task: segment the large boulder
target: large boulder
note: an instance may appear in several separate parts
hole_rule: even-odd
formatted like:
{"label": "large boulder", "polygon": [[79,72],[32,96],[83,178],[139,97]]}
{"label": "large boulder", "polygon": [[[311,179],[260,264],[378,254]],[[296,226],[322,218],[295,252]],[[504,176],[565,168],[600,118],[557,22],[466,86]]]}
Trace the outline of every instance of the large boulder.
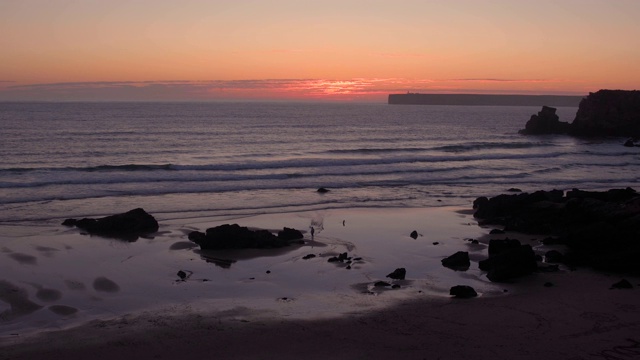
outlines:
{"label": "large boulder", "polygon": [[459,251],[454,254],[446,258],[441,260],[442,265],[451,269],[459,271],[464,271],[468,270],[470,266],[469,252]]}
{"label": "large boulder", "polygon": [[188,239],[199,245],[202,250],[242,249],[258,249],[281,248],[289,245],[294,241],[301,238],[301,233],[294,229],[286,228],[279,232],[279,237],[267,230],[251,230],[246,227],[242,227],[237,224],[225,224],[219,226],[207,229],[205,233],[194,231],[188,235]]}
{"label": "large boulder", "polygon": [[520,240],[514,239],[504,238],[506,239],[492,239],[489,241],[488,252],[489,256],[494,256],[509,250],[517,248],[521,246]]}
{"label": "large boulder", "polygon": [[123,239],[130,241],[134,241],[140,236],[156,232],[159,227],[158,223],[154,217],[146,212],[141,208],[137,208],[127,212],[96,219],[90,218],[84,218],[79,220],[73,219],[67,219],[62,223],[66,226],[74,226],[86,231],[91,234]]}
{"label": "large boulder", "polygon": [[463,285],[457,285],[450,288],[450,295],[454,296],[455,298],[459,298],[466,299],[476,297],[478,296],[477,292],[471,286]]}
{"label": "large boulder", "polygon": [[537,270],[537,263],[535,253],[530,245],[520,245],[519,247],[503,251],[499,254],[488,258],[479,262],[479,266],[481,270],[487,271],[487,278],[493,282],[504,282],[512,279],[530,274]]}

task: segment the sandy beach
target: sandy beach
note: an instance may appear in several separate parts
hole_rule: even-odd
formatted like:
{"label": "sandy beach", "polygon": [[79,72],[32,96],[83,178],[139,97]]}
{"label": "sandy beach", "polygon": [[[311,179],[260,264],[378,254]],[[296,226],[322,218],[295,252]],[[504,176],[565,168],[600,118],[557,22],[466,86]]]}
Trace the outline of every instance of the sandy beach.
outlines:
{"label": "sandy beach", "polygon": [[[165,213],[157,217],[161,225],[157,235],[130,243],[88,235],[53,223],[30,227],[4,225],[0,293],[0,359],[64,358],[69,359],[158,359],[208,357],[236,359],[273,358],[295,359],[300,358],[475,358],[632,359],[640,356],[640,279],[627,277],[634,289],[609,289],[623,275],[597,273],[587,269],[563,269],[555,273],[536,273],[511,283],[490,283],[476,263],[487,256],[488,228],[480,228],[465,208],[427,208],[343,209],[225,218],[197,214],[187,218]],[[274,230],[287,226],[303,230],[316,229],[313,241],[309,232],[305,232],[305,244],[280,250],[201,252],[187,240],[186,233],[225,223]],[[468,271],[454,271],[441,265],[440,260],[460,250],[469,252],[473,264]],[[470,285],[481,295],[472,299],[454,299],[449,296],[450,286]],[[345,252],[355,259],[351,264],[329,263],[327,258]],[[400,266],[407,269],[407,280],[391,280],[385,276]],[[533,236],[519,238],[541,252],[548,250]],[[379,280],[400,286],[396,289],[373,286]],[[181,269],[189,275],[183,282],[176,274]],[[419,235],[415,240],[408,235],[415,229]]]}

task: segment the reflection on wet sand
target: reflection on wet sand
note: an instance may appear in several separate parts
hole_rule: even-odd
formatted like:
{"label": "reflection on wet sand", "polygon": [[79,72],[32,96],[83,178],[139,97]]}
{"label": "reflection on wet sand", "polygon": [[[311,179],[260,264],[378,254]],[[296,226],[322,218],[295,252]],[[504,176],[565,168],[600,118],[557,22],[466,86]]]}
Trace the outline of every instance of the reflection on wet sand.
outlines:
{"label": "reflection on wet sand", "polygon": [[78,309],[73,307],[62,305],[53,305],[48,307],[49,310],[57,315],[66,316],[72,315],[78,312]]}
{"label": "reflection on wet sand", "polygon": [[37,263],[37,258],[34,256],[26,254],[20,253],[12,253],[8,255],[11,259],[12,259],[22,264],[29,265],[36,265]]}
{"label": "reflection on wet sand", "polygon": [[5,280],[0,280],[0,300],[8,304],[11,308],[0,313],[0,321],[9,321],[21,316],[30,314],[42,308],[43,307],[29,300],[27,291]]}
{"label": "reflection on wet sand", "polygon": [[112,293],[118,292],[120,290],[120,286],[111,280],[105,277],[99,277],[95,279],[93,283],[93,287],[96,291]]}

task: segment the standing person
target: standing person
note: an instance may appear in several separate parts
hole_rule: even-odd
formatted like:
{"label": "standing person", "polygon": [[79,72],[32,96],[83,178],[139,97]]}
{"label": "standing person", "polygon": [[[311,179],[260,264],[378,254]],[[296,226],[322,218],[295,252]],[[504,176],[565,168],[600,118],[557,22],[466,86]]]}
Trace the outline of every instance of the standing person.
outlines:
{"label": "standing person", "polygon": [[314,238],[314,231],[315,233],[314,227],[311,227],[310,234],[311,232],[312,241]]}

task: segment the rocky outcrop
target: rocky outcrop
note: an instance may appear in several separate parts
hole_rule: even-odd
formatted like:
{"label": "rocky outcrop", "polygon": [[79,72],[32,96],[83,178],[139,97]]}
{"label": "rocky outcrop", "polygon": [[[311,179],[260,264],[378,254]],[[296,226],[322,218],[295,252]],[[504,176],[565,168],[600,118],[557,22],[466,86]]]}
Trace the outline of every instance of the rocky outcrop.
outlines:
{"label": "rocky outcrop", "polygon": [[581,101],[575,118],[571,126],[571,133],[575,135],[594,136],[617,136],[636,137],[640,136],[640,91],[608,90],[601,90],[595,93],[591,93],[586,98]]}
{"label": "rocky outcrop", "polygon": [[118,214],[96,219],[90,218],[84,218],[79,220],[73,219],[66,219],[62,224],[66,226],[74,226],[91,234],[121,239],[129,241],[135,241],[140,236],[156,232],[159,227],[158,223],[154,217],[146,212],[141,208],[137,208],[124,213]]}
{"label": "rocky outcrop", "polygon": [[560,122],[557,114],[556,113],[556,108],[545,106],[543,106],[541,111],[539,111],[537,115],[532,115],[530,119],[526,124],[524,129],[519,132],[525,134],[537,135],[544,134],[564,134],[569,133],[571,125],[566,122]]}
{"label": "rocky outcrop", "polygon": [[397,268],[391,273],[386,276],[386,277],[397,280],[404,280],[406,276],[406,269],[404,268]]}
{"label": "rocky outcrop", "polygon": [[554,108],[543,106],[542,110],[536,115],[532,115],[530,120],[526,124],[525,129],[519,133],[528,134],[568,134],[576,136],[613,136],[640,137],[640,91],[612,90],[600,90],[595,93],[591,93],[580,102],[578,110],[572,123],[560,122]]}
{"label": "rocky outcrop", "polygon": [[493,282],[504,282],[512,279],[530,274],[537,270],[537,263],[535,253],[530,245],[520,245],[514,248],[505,250],[502,252],[479,262],[479,266],[481,270],[487,271],[487,278]]}
{"label": "rocky outcrop", "polygon": [[442,265],[451,269],[459,271],[464,271],[468,270],[470,266],[469,252],[459,251],[454,254],[446,258],[441,260]]}
{"label": "rocky outcrop", "polygon": [[466,299],[476,297],[478,296],[477,292],[472,287],[465,285],[457,285],[450,288],[450,295],[454,296],[455,298],[459,298]]}
{"label": "rocky outcrop", "polygon": [[202,250],[242,249],[259,249],[278,248],[290,245],[294,241],[299,241],[298,233],[292,236],[296,230],[286,228],[277,236],[267,230],[251,230],[246,227],[242,227],[236,224],[226,224],[207,229],[205,233],[194,231],[188,235],[188,239],[199,245]]}
{"label": "rocky outcrop", "polygon": [[504,225],[506,231],[511,231],[543,235],[553,235],[552,239],[544,243],[566,244],[570,250],[562,256],[562,262],[574,265],[587,265],[600,269],[625,272],[640,273],[640,196],[634,189],[626,188],[599,192],[574,189],[565,193],[558,190],[510,195],[500,195],[489,199],[485,197],[479,198],[474,202],[475,216],[481,225],[490,224]]}

